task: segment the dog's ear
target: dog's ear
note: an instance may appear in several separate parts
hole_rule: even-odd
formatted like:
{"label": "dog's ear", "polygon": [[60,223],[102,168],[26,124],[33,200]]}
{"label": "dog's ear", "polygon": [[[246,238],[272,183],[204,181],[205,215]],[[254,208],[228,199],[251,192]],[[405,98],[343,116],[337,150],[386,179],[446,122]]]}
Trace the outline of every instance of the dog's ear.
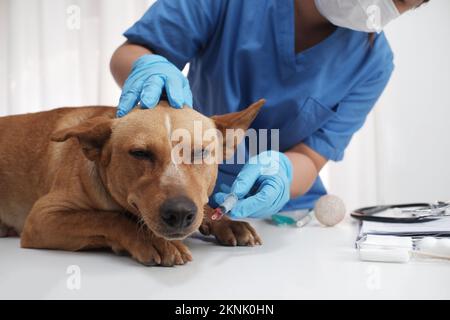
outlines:
{"label": "dog's ear", "polygon": [[59,130],[55,132],[51,135],[51,140],[55,142],[63,142],[71,138],[77,138],[82,148],[83,152],[88,159],[92,161],[99,160],[103,146],[109,138],[112,132],[112,119],[105,117],[96,117],[87,120],[75,126]]}
{"label": "dog's ear", "polygon": [[258,114],[261,108],[266,102],[263,98],[242,111],[212,117],[212,119],[215,123],[216,127],[222,135],[223,151],[223,155],[225,159],[230,158],[234,153],[237,147],[245,137],[245,133]]}

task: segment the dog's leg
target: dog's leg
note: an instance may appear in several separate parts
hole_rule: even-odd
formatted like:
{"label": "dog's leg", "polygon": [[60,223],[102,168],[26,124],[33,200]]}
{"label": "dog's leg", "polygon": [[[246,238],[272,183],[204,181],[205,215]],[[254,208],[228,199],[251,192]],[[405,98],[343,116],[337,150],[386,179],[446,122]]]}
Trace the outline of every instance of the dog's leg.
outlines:
{"label": "dog's leg", "polygon": [[116,212],[88,211],[57,211],[37,210],[35,207],[27,218],[21,237],[21,247],[28,248],[59,249],[73,251],[101,248],[110,248],[117,253],[126,251],[135,259],[145,265],[160,265],[167,266],[180,265],[192,260],[189,250],[181,241],[169,241],[156,236],[149,230],[139,226],[133,221],[121,213]]}
{"label": "dog's leg", "polygon": [[0,221],[0,238],[5,237],[7,237],[9,233],[9,228],[6,226]]}
{"label": "dog's leg", "polygon": [[11,227],[9,227],[0,221],[0,238],[9,237],[14,237],[18,236],[17,232]]}
{"label": "dog's leg", "polygon": [[212,209],[206,205],[204,219],[199,229],[200,232],[204,235],[211,235],[215,236],[218,242],[223,245],[230,246],[249,246],[260,245],[263,243],[255,230],[249,223],[241,221],[234,221],[225,216],[224,216],[219,220],[214,221],[210,219]]}

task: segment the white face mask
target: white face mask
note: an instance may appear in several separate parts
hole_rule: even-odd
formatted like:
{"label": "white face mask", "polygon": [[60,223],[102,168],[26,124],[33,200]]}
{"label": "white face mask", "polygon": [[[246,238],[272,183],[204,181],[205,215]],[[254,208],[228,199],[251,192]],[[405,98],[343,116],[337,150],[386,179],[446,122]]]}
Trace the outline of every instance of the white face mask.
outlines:
{"label": "white face mask", "polygon": [[393,0],[315,0],[316,6],[320,13],[334,25],[359,31],[371,33],[372,32],[381,32],[384,27],[391,21],[400,16],[399,12],[395,5]]}

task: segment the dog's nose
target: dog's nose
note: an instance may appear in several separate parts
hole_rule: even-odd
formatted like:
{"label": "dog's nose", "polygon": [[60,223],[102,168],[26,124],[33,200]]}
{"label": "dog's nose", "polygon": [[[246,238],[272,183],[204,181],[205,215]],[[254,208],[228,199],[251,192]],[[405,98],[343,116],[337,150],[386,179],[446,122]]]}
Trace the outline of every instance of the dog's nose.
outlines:
{"label": "dog's nose", "polygon": [[165,224],[172,228],[181,229],[187,228],[194,222],[197,212],[197,208],[194,202],[186,197],[182,196],[180,197],[171,198],[163,202],[160,208],[161,217]]}

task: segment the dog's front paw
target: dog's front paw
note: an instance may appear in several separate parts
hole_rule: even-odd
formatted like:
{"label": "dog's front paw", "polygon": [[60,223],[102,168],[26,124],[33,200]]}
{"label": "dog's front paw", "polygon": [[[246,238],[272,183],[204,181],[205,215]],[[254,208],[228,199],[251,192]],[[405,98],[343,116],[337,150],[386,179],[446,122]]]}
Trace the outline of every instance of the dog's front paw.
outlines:
{"label": "dog's front paw", "polygon": [[133,258],[139,262],[147,266],[163,266],[170,267],[176,265],[182,265],[192,260],[192,256],[189,249],[180,241],[169,241],[155,236],[134,248],[130,252]]}
{"label": "dog's front paw", "polygon": [[166,266],[182,265],[188,262],[192,261],[192,255],[190,251],[187,246],[180,241],[176,240],[169,241],[162,238],[153,239],[153,246],[159,254],[161,259],[159,265]]}
{"label": "dog's front paw", "polygon": [[261,239],[258,235],[253,227],[249,223],[241,221],[233,221],[224,217],[220,220],[216,221],[212,221],[206,225],[202,225],[200,231],[204,234],[210,234],[214,235],[219,243],[223,245],[230,246],[250,246],[261,245],[262,243]]}

